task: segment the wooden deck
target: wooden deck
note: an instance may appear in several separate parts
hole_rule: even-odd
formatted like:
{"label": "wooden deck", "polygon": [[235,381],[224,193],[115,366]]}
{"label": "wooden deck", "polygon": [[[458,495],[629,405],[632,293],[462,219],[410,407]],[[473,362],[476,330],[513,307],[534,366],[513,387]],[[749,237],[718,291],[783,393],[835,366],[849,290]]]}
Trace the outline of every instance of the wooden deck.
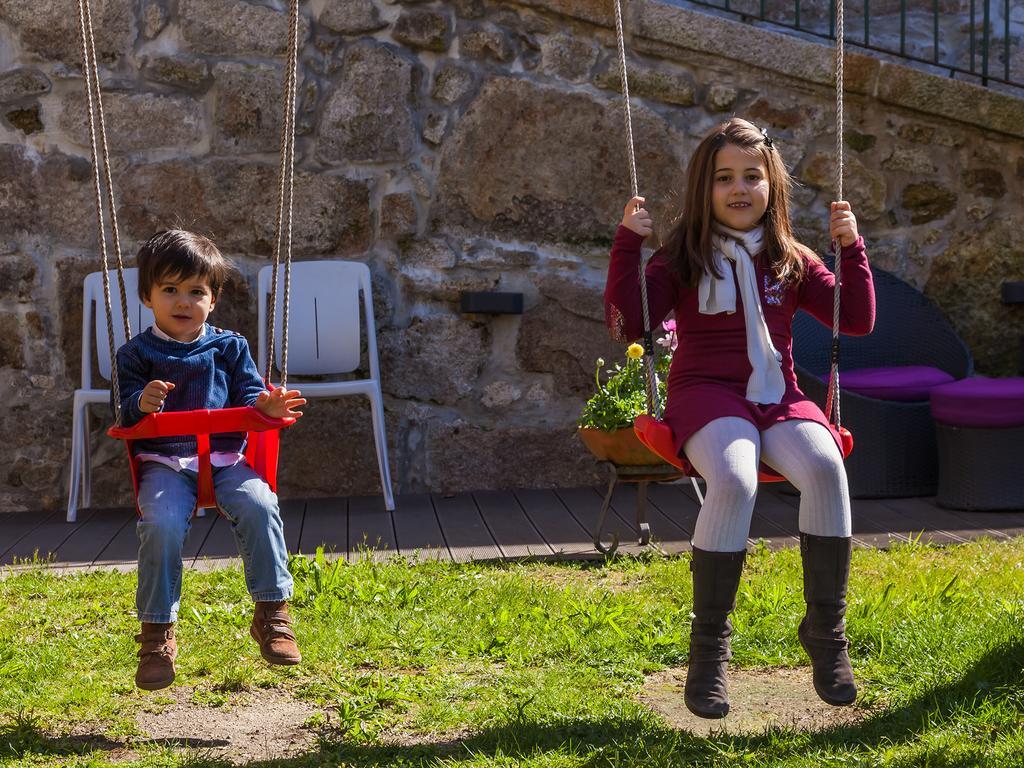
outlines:
{"label": "wooden deck", "polygon": [[[286,540],[291,552],[312,553],[319,547],[344,558],[401,556],[451,560],[602,559],[592,542],[592,533],[601,509],[602,493],[594,487],[550,490],[487,491],[450,495],[400,495],[395,513],[385,512],[381,497],[287,500],[282,503]],[[36,557],[49,560],[56,569],[76,570],[99,567],[133,568],[137,550],[134,509],[93,509],[81,512],[77,524],[65,523],[63,512],[0,514],[0,565],[9,566]],[[855,545],[879,547],[916,538],[940,544],[959,543],[980,537],[1003,539],[1024,534],[1024,511],[989,513],[954,512],[937,507],[932,498],[884,500],[858,500],[853,503]],[[689,484],[651,484],[647,498],[652,548],[667,555],[687,551],[699,507]],[[763,486],[751,525],[751,540],[763,539],[773,548],[796,544],[798,498]],[[189,567],[213,568],[237,557],[231,526],[212,512],[195,519],[184,552]],[[636,486],[622,485],[616,490],[605,530],[619,535],[621,554],[634,554],[646,549],[637,545]]]}

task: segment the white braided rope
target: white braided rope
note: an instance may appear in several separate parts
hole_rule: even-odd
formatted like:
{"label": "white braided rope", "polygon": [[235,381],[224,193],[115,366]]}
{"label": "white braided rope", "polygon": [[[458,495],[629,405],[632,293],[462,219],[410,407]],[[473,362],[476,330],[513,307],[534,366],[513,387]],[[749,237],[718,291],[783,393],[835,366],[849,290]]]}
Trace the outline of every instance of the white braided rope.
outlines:
{"label": "white braided rope", "polygon": [[111,380],[116,426],[121,424],[121,409],[119,379],[117,368],[113,325],[106,237],[103,214],[103,197],[100,167],[100,155],[102,150],[103,167],[106,184],[106,196],[111,222],[112,241],[115,252],[124,331],[126,340],[132,337],[130,319],[128,313],[123,261],[121,253],[112,182],[98,67],[96,57],[90,4],[89,0],[78,0],[83,69],[83,77],[86,88],[86,101],[93,175],[93,187],[97,218],[97,232],[102,264],[102,276],[108,341],[111,364]]}
{"label": "white braided rope", "polygon": [[[615,0],[615,14],[620,76],[623,98],[623,108],[627,139],[628,163],[630,173],[632,196],[637,197],[639,192],[631,114],[625,51],[624,31],[621,10],[621,0]],[[650,340],[651,336],[651,327],[646,276],[645,271],[646,261],[641,257],[639,273],[645,342],[645,363],[647,399],[648,412],[657,418],[662,414],[658,395],[653,345]]]}
{"label": "white braided rope", "polygon": [[[844,200],[844,140],[843,136],[844,120],[844,0],[836,0],[836,11],[835,82],[836,86],[836,184],[837,200]],[[841,243],[837,241],[833,243],[835,284],[833,314],[833,350],[825,408],[826,419],[831,419],[838,429],[841,424],[838,355],[840,312],[841,276]]]}

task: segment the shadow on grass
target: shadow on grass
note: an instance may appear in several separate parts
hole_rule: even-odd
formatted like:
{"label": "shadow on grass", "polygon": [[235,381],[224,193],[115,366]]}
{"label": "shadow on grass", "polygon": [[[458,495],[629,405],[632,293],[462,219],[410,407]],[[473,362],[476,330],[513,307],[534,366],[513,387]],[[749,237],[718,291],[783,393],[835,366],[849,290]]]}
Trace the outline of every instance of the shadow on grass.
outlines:
{"label": "shadow on grass", "polygon": [[[652,716],[538,722],[525,718],[463,738],[419,744],[372,745],[347,742],[336,734],[323,734],[316,749],[292,758],[247,762],[248,768],[308,768],[331,765],[376,766],[448,764],[470,756],[528,761],[553,750],[585,757],[587,765],[643,766],[647,768],[685,764],[702,765],[718,763],[730,755],[740,760],[746,755],[779,760],[818,750],[860,750],[912,741],[928,729],[928,723],[940,723],[962,712],[970,712],[1009,702],[1011,707],[1024,712],[1024,640],[1017,640],[991,648],[958,681],[931,688],[901,707],[881,710],[859,723],[805,733],[798,739],[788,728],[773,728],[757,735],[699,737],[665,727]],[[175,746],[166,740],[120,743],[98,736],[55,738],[47,736],[33,718],[20,715],[0,729],[0,757],[17,757],[31,753],[47,755],[85,754],[94,750],[121,750],[147,744]],[[187,759],[188,768],[226,768],[235,764],[230,759],[193,753]],[[179,745],[194,748],[221,746],[190,741]]]}

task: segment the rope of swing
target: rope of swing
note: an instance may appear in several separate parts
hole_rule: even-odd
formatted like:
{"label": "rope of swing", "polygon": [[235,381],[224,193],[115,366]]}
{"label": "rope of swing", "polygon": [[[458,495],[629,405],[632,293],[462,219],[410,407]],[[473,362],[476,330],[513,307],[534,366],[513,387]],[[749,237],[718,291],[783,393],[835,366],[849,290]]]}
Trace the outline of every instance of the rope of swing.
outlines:
{"label": "rope of swing", "polygon": [[[639,278],[643,310],[643,316],[647,405],[648,413],[660,419],[661,409],[657,388],[654,347],[648,305],[647,283],[645,274],[646,260],[641,256],[639,268]],[[631,115],[623,26],[621,10],[621,0],[615,0],[615,14],[621,85],[622,89],[632,196],[637,197],[639,193]]]}
{"label": "rope of swing", "polygon": [[[843,142],[844,107],[843,96],[844,68],[844,0],[836,0],[835,88],[836,92],[836,185],[838,200],[843,200],[844,151]],[[830,377],[826,399],[825,412],[826,420],[832,417],[837,429],[840,425],[839,386],[839,325],[841,280],[839,243],[834,241],[835,261],[835,282],[833,312],[833,334]],[[615,0],[615,17],[620,76],[625,120],[629,169],[633,197],[639,196],[625,50],[624,28],[621,10],[621,0]],[[661,413],[654,370],[654,353],[650,322],[646,276],[645,272],[646,260],[642,258],[639,269],[639,280],[643,313],[648,413],[659,419]]]}
{"label": "rope of swing", "polygon": [[111,379],[115,416],[115,425],[121,425],[121,407],[112,314],[106,232],[104,224],[103,203],[103,183],[101,179],[100,158],[101,153],[107,205],[109,211],[112,243],[115,253],[123,322],[126,340],[131,338],[131,326],[128,311],[123,263],[113,190],[98,67],[95,50],[90,0],[78,0],[84,83],[86,87],[86,97],[93,176],[93,185],[98,227],[98,241],[102,262],[102,276],[111,367]]}
{"label": "rope of swing", "polygon": [[273,257],[272,278],[266,334],[268,340],[265,372],[265,383],[270,384],[274,357],[278,280],[282,250],[285,255],[282,318],[282,354],[279,368],[281,373],[281,387],[286,388],[287,381],[289,305],[292,256],[292,239],[294,183],[295,124],[298,58],[299,0],[290,1],[287,71],[285,84],[284,117],[282,128],[280,155],[279,191]]}
{"label": "rope of swing", "polygon": [[[835,73],[836,107],[836,182],[837,200],[844,200],[844,140],[843,136],[844,118],[844,47],[845,43],[844,16],[844,0],[836,0],[836,18]],[[827,420],[832,419],[837,429],[841,426],[839,368],[839,333],[840,311],[841,269],[841,244],[833,241],[835,279],[833,315],[833,333],[829,382],[824,413]]]}

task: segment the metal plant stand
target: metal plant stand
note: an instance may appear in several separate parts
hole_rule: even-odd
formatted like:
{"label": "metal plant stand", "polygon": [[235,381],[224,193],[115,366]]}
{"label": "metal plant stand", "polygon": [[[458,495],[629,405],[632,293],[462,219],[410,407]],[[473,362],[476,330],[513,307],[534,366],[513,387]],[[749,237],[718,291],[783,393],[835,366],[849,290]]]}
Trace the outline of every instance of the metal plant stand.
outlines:
{"label": "metal plant stand", "polygon": [[647,487],[650,482],[665,482],[675,480],[685,476],[680,470],[666,463],[638,466],[617,465],[611,462],[600,462],[608,467],[609,481],[594,535],[594,546],[600,552],[606,555],[613,555],[619,546],[619,536],[614,533],[610,533],[610,543],[606,546],[602,541],[602,533],[616,485],[620,483],[634,483],[638,485],[636,516],[636,523],[639,534],[638,541],[640,546],[648,545],[650,538],[650,528],[647,519]]}

